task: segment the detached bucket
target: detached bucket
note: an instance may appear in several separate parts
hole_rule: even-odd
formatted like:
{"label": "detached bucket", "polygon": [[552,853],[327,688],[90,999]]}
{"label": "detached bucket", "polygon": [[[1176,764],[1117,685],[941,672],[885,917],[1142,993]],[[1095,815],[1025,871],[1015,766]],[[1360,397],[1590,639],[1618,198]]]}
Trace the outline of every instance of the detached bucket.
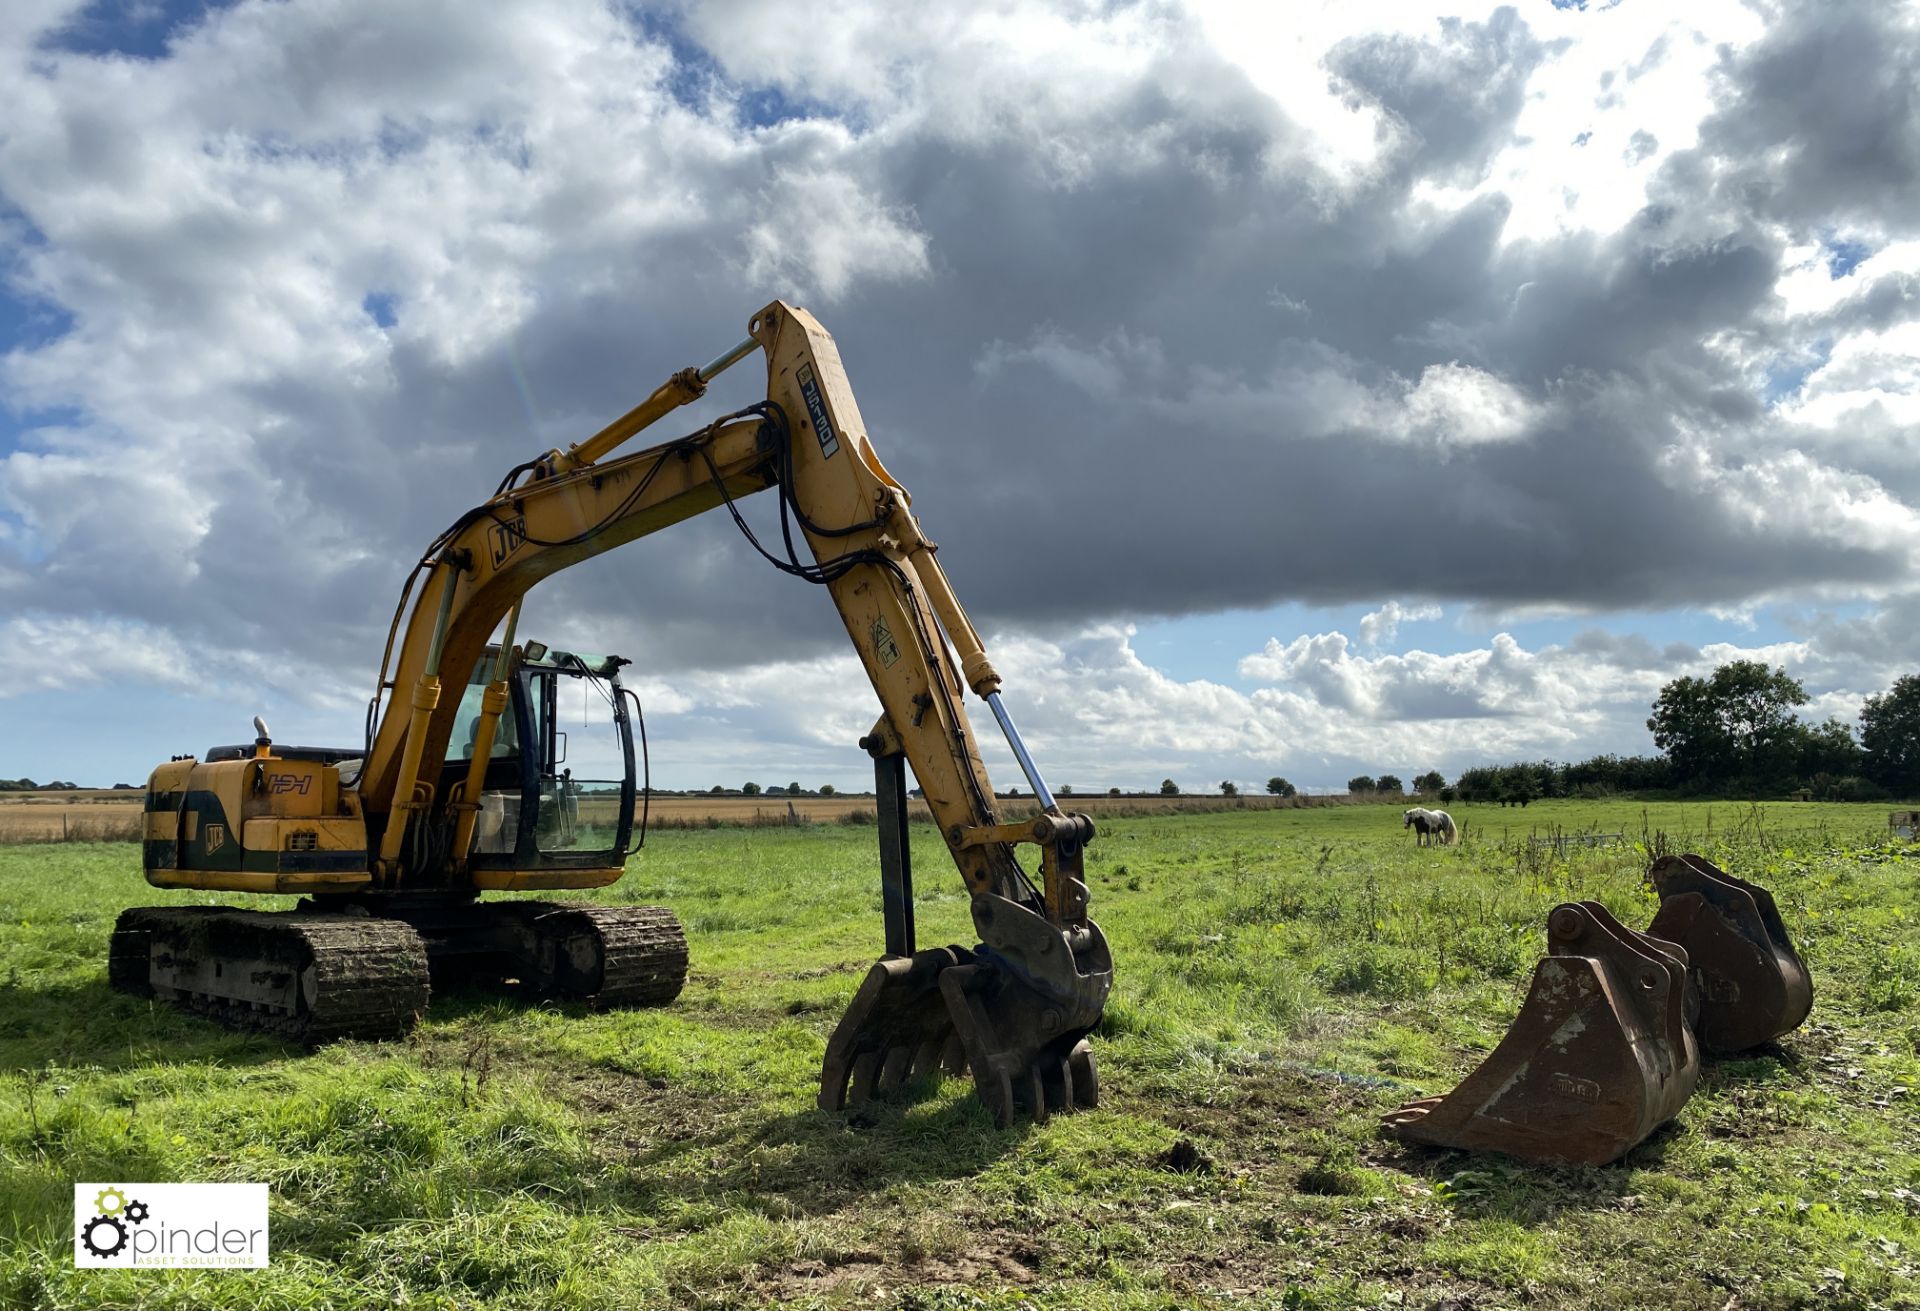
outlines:
{"label": "detached bucket", "polygon": [[1812,988],[1809,974],[1790,941],[1770,893],[1728,874],[1698,855],[1666,856],[1654,862],[1647,876],[1663,900],[1648,932],[1684,948],[1700,1005],[1695,1030],[1703,1050],[1723,1055],[1758,1047],[1799,1026],[1811,1012]]}
{"label": "detached bucket", "polygon": [[1615,1161],[1677,1113],[1695,1088],[1699,1072],[1698,1048],[1687,1024],[1687,955],[1671,944],[1625,928],[1598,902],[1556,906],[1548,920],[1549,954],[1538,963],[1527,999],[1506,1036],[1484,1062],[1448,1095],[1411,1102],[1384,1117],[1386,1127],[1405,1141],[1475,1151],[1498,1151],[1526,1160],[1598,1165]]}

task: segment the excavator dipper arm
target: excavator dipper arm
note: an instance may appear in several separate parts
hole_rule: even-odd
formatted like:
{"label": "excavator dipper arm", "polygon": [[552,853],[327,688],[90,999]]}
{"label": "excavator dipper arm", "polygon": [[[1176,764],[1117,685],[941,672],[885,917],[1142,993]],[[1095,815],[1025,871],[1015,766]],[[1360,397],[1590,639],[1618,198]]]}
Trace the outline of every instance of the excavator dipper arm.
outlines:
{"label": "excavator dipper arm", "polygon": [[[749,338],[705,368],[684,370],[595,438],[520,466],[492,499],[464,515],[434,542],[408,589],[417,592],[397,646],[383,663],[381,691],[395,694],[374,728],[360,782],[377,883],[392,888],[413,883],[411,826],[452,822],[466,799],[435,795],[458,702],[441,689],[463,686],[497,626],[535,582],[563,568],[708,510],[725,507],[773,564],[828,590],[881,703],[882,715],[865,744],[881,759],[905,757],[970,892],[979,945],[920,953],[889,928],[891,956],[875,966],[828,1048],[820,1102],[830,1109],[934,1068],[971,1068],[979,1092],[1001,1118],[1092,1103],[1096,1082],[1085,1036],[1099,1020],[1112,978],[1105,938],[1089,918],[1080,858],[1092,822],[1060,812],[999,699],[1000,680],[911,511],[911,498],[875,455],[832,337],[807,312],[776,301],[752,318]],[[708,380],[757,349],[767,360],[766,400],[682,439],[616,458],[602,458],[657,419],[704,394]],[[1044,810],[1033,822],[1002,824],[962,699],[969,688],[989,703]],[[781,496],[782,550],[756,541],[733,503],[770,487]],[[1039,847],[1039,880],[1030,879],[1014,852],[1023,843]]]}

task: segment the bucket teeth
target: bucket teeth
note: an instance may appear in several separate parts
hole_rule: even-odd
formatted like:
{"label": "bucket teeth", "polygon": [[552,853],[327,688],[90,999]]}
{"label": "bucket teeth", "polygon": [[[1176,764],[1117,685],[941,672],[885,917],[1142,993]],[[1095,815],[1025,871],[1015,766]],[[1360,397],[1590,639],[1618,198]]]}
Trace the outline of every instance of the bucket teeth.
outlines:
{"label": "bucket teeth", "polygon": [[961,1039],[979,1096],[1004,1126],[1024,1113],[1041,1122],[1052,1112],[1089,1108],[1097,1105],[1098,1089],[1093,1056],[1085,1037],[1089,1024],[1063,1029],[1061,1008],[1005,971],[981,963],[946,971],[939,981],[955,1031]]}
{"label": "bucket teeth", "polygon": [[977,1094],[1003,1125],[1024,1114],[1043,1121],[1051,1111],[1093,1107],[1098,1101],[1098,1080],[1094,1057],[1085,1037],[1089,1024],[1067,1027],[1070,1015],[987,958],[958,946],[881,960],[872,967],[827,1046],[818,1105],[832,1112],[893,1092],[906,1083],[943,1073],[956,1076],[972,1070]]}
{"label": "bucket teeth", "polygon": [[939,983],[940,975],[971,960],[973,954],[960,946],[919,952],[911,957],[890,958],[875,962],[827,1046],[818,1103],[823,1110],[836,1111],[891,1091],[904,1083],[944,1071],[957,1075],[965,1070],[962,1042],[954,1030]]}
{"label": "bucket teeth", "polygon": [[1471,1150],[1491,1150],[1535,1161],[1599,1164],[1615,1161],[1679,1111],[1698,1081],[1699,1051],[1687,1023],[1687,955],[1673,944],[1627,929],[1597,902],[1556,906],[1548,921],[1549,954],[1538,963],[1527,998],[1507,1035],[1483,1063],[1446,1096],[1413,1101],[1384,1116],[1386,1128],[1406,1141]]}
{"label": "bucket teeth", "polygon": [[1647,932],[1680,945],[1686,951],[1699,1007],[1696,1031],[1702,1049],[1715,1054],[1735,1053],[1763,1045],[1800,1025],[1812,1010],[1811,978],[1791,943],[1770,893],[1723,871],[1698,854],[1661,857],[1651,867],[1647,877],[1663,900]]}

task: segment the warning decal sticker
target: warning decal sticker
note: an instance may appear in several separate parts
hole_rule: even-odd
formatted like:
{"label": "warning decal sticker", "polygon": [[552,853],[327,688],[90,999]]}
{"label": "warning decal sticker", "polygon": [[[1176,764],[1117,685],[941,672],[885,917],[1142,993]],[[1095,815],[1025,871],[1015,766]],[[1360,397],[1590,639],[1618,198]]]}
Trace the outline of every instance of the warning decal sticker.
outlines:
{"label": "warning decal sticker", "polygon": [[872,625],[871,634],[874,648],[883,666],[890,667],[900,658],[900,649],[884,618],[877,618]]}

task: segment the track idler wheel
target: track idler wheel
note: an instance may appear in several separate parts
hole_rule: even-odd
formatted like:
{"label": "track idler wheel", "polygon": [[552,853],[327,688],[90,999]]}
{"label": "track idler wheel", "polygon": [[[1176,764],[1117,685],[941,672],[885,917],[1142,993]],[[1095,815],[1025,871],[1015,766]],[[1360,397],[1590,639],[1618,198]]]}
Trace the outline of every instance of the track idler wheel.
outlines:
{"label": "track idler wheel", "polygon": [[675,914],[663,907],[608,907],[569,903],[534,903],[530,923],[539,940],[540,983],[544,991],[601,1008],[660,1006],[673,1001],[683,989],[689,966],[689,954],[683,930]]}
{"label": "track idler wheel", "polygon": [[974,919],[983,941],[971,950],[957,946],[881,960],[873,966],[827,1045],[818,1103],[831,1112],[893,1091],[909,1081],[940,1073],[972,1072],[978,1096],[1004,1125],[1024,1114],[1042,1120],[1051,1112],[1093,1107],[1098,1101],[1098,1074],[1087,1036],[1100,1019],[1111,983],[1111,961],[1103,934],[1090,920],[1065,931],[1009,899],[982,893],[974,899]]}
{"label": "track idler wheel", "polygon": [[1663,900],[1647,932],[1680,945],[1686,952],[1699,1007],[1695,1031],[1702,1048],[1710,1054],[1729,1054],[1756,1048],[1799,1026],[1810,1013],[1813,997],[1809,973],[1791,943],[1773,899],[1767,891],[1724,872],[1701,856],[1691,854],[1661,857],[1651,867],[1647,877]]}
{"label": "track idler wheel", "polygon": [[1506,1036],[1484,1062],[1448,1095],[1410,1102],[1385,1116],[1386,1128],[1406,1141],[1476,1151],[1497,1151],[1527,1160],[1599,1165],[1617,1160],[1678,1112],[1694,1089],[1699,1073],[1699,1051],[1688,1025],[1687,955],[1671,943],[1627,929],[1597,902],[1556,906],[1548,920],[1549,954],[1538,963],[1527,998]]}

